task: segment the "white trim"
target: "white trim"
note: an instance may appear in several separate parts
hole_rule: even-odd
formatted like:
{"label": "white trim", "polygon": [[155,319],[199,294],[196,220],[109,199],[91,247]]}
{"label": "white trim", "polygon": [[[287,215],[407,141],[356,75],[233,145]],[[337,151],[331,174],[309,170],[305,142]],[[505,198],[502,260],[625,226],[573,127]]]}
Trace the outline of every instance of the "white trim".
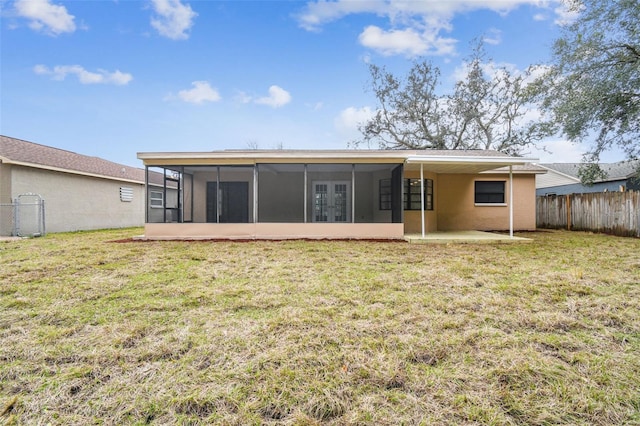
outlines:
{"label": "white trim", "polygon": [[536,162],[540,160],[536,158],[514,157],[500,157],[478,156],[445,156],[423,155],[411,155],[406,158],[406,163],[427,163],[450,164],[493,164],[505,166],[510,165],[522,165]]}
{"label": "white trim", "polygon": [[316,160],[320,162],[324,160],[338,160],[342,163],[362,162],[368,160],[387,160],[391,163],[417,163],[421,162],[471,164],[486,163],[505,166],[510,165],[522,165],[536,162],[540,160],[536,158],[482,155],[451,155],[452,151],[442,151],[438,154],[425,155],[418,150],[272,150],[229,150],[225,151],[195,152],[137,152],[137,158],[143,160],[166,160],[170,161],[183,160],[208,160],[207,163],[218,160],[244,160],[248,163],[255,163],[267,160]]}

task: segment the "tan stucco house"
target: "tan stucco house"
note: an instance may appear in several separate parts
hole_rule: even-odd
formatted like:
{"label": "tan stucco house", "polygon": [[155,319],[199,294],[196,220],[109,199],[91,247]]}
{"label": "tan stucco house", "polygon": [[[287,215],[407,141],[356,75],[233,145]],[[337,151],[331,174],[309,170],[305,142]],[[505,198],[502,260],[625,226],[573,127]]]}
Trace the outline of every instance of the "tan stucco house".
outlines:
{"label": "tan stucco house", "polygon": [[543,171],[532,164],[536,159],[513,157],[494,151],[330,150],[229,150],[209,152],[146,152],[137,154],[149,172],[165,175],[164,183],[178,188],[178,196],[170,201],[156,188],[148,187],[144,237],[154,239],[193,238],[209,239],[226,238],[267,239],[306,238],[355,238],[402,239],[408,234],[424,234],[439,231],[474,230],[535,230],[535,175]]}
{"label": "tan stucco house", "polygon": [[[44,200],[46,232],[57,232],[138,226],[142,226],[145,220],[145,170],[108,161],[100,158],[87,156],[6,136],[0,136],[0,203],[6,207],[17,199],[20,195],[29,193],[38,194]],[[10,208],[3,208],[0,212],[0,235],[11,235],[13,229]]]}

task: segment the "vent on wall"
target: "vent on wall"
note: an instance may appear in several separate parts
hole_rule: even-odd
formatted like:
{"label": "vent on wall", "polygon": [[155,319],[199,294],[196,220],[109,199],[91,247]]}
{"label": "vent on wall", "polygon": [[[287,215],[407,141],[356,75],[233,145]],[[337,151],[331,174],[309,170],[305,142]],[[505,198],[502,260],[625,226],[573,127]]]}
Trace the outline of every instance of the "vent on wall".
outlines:
{"label": "vent on wall", "polygon": [[133,189],[129,187],[120,187],[120,200],[123,202],[131,202],[133,199]]}

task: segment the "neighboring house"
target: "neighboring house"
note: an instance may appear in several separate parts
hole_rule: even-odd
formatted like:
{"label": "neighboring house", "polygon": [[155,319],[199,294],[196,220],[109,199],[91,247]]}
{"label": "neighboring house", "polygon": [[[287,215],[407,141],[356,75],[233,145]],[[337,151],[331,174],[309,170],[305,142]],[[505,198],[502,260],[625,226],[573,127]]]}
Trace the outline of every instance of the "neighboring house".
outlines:
{"label": "neighboring house", "polygon": [[[536,229],[535,206],[535,176],[543,170],[531,164],[535,159],[510,157],[495,151],[485,151],[317,150],[310,151],[286,150],[245,150],[235,151],[161,153],[138,153],[146,168],[175,180],[165,180],[178,186],[179,194],[174,203],[155,203],[151,197],[145,227],[145,237],[150,238],[378,238],[402,239],[406,234],[461,230],[532,230]],[[164,214],[152,215],[154,210],[161,210]]]}
{"label": "neighboring house", "polygon": [[551,195],[563,195],[575,193],[616,192],[631,190],[640,190],[640,179],[637,179],[640,160],[634,161],[623,161],[615,163],[608,163],[600,164],[601,169],[606,173],[606,177],[596,181],[591,185],[585,185],[581,183],[579,173],[582,163],[561,163],[537,164],[548,172],[545,174],[539,175],[536,179],[536,196]]}
{"label": "neighboring house", "polygon": [[[115,163],[105,160],[5,136],[0,136],[0,204],[8,205],[22,194],[33,193],[40,195],[45,201],[45,222],[46,232],[57,232],[137,226],[142,226],[145,219],[145,170]],[[2,209],[4,226],[0,226],[0,234],[11,235],[8,216],[10,209]],[[151,177],[151,185],[158,182],[162,189],[162,178],[157,175]]]}

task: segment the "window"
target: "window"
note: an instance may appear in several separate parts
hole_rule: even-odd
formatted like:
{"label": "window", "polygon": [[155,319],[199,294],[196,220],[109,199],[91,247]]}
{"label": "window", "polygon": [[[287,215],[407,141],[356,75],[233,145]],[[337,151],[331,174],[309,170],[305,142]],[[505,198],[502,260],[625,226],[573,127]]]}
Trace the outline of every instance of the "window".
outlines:
{"label": "window", "polygon": [[[403,179],[403,210],[421,210],[422,204],[420,193],[421,188],[420,179]],[[391,210],[391,179],[382,179],[379,184],[380,204],[380,210]],[[434,210],[433,193],[433,179],[424,179],[424,210]]]}
{"label": "window", "polygon": [[[422,210],[420,192],[421,188],[420,179],[404,179],[403,200],[403,205],[405,210]],[[433,210],[433,179],[424,179],[424,210]]]}
{"label": "window", "polygon": [[391,179],[379,179],[379,210],[391,210],[392,203],[391,186]]}
{"label": "window", "polygon": [[505,204],[505,181],[475,181],[475,204]]}
{"label": "window", "polygon": [[150,191],[150,207],[153,208],[162,208],[164,205],[164,199],[163,192],[161,191]]}

